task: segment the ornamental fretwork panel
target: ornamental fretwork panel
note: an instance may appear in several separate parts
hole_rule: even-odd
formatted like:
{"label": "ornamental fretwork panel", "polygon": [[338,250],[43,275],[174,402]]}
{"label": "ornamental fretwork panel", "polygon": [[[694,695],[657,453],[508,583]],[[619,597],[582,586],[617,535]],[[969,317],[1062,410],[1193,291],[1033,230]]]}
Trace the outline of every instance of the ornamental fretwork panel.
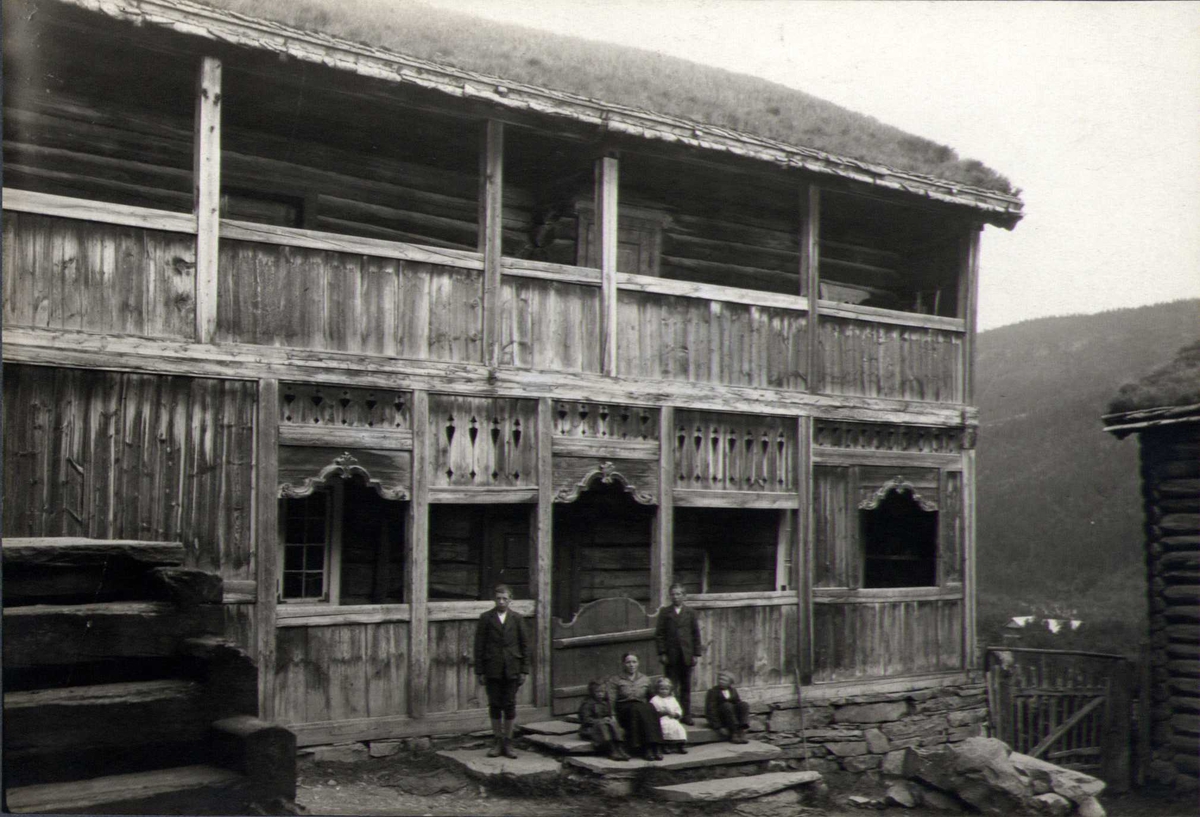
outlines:
{"label": "ornamental fretwork panel", "polygon": [[825,448],[927,453],[959,453],[962,449],[962,429],[933,427],[817,420],[814,426],[814,445]]}
{"label": "ornamental fretwork panel", "polygon": [[298,425],[312,427],[357,428],[374,428],[382,430],[410,430],[410,396],[408,392],[311,384],[283,384],[280,395],[280,425]]}
{"label": "ornamental fretwork panel", "polygon": [[676,413],[674,442],[676,470],[675,488],[686,489],[768,492],[791,492],[796,490],[796,419],[789,417],[773,417],[685,411]]}
{"label": "ornamental fretwork panel", "polygon": [[556,401],[554,405],[553,430],[554,436],[605,441],[658,441],[659,434],[657,409],[613,404],[572,401]]}
{"label": "ornamental fretwork panel", "polygon": [[437,395],[429,397],[429,451],[432,457],[429,478],[431,487],[533,487],[537,486],[536,423],[537,402],[533,400]]}

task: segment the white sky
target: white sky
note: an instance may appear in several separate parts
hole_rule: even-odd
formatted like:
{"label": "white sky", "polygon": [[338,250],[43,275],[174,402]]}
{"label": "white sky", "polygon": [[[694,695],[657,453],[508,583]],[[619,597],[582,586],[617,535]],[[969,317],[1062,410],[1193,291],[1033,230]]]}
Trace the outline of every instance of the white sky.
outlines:
{"label": "white sky", "polygon": [[986,329],[1034,317],[1105,310],[1200,296],[1200,2],[1133,3],[856,2],[825,0],[425,0],[430,4],[560,33],[635,46],[762,77],[791,86],[945,144],[1004,173],[1021,189],[1027,215],[1012,233],[990,227],[983,236],[980,326]]}

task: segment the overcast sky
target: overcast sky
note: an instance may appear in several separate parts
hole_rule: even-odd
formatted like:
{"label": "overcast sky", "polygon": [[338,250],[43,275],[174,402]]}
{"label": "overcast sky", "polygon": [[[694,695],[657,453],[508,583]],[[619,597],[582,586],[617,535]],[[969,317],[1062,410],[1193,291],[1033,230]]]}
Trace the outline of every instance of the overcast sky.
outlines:
{"label": "overcast sky", "polygon": [[1022,3],[681,0],[425,0],[430,4],[561,33],[635,46],[762,77],[802,90],[945,144],[1004,173],[1022,190],[1027,216],[1012,233],[989,227],[983,237],[980,326],[990,328],[1035,317],[1106,310],[1200,295],[1200,2]]}

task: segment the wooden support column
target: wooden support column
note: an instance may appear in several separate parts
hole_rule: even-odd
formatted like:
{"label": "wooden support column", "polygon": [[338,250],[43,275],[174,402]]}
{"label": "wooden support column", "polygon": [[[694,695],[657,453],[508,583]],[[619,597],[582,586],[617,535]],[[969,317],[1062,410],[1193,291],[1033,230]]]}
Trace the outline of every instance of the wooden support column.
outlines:
{"label": "wooden support column", "polygon": [[553,459],[552,455],[553,403],[549,397],[541,397],[538,403],[537,451],[538,485],[538,502],[534,509],[532,566],[534,570],[531,581],[535,596],[536,659],[533,670],[534,701],[537,706],[551,706],[551,662],[553,546]]}
{"label": "wooden support column", "polygon": [[430,443],[428,415],[428,392],[418,390],[413,392],[411,419],[413,435],[412,479],[405,543],[405,567],[407,579],[406,599],[410,607],[409,652],[408,660],[409,682],[409,715],[414,718],[424,717],[427,708],[428,686],[428,481],[428,464]]}
{"label": "wooden support column", "polygon": [[601,341],[602,373],[614,377],[617,373],[617,285],[616,281],[618,242],[618,159],[606,155],[595,162],[595,207],[596,241],[600,251],[601,287]]}
{"label": "wooden support column", "polygon": [[800,259],[799,276],[803,290],[808,299],[806,381],[809,393],[823,390],[818,371],[820,358],[819,353],[819,249],[820,227],[820,187],[810,183],[803,188],[801,205],[802,219],[799,239]]}
{"label": "wooden support column", "polygon": [[218,254],[220,219],[220,189],[222,66],[218,58],[206,57],[201,60],[197,83],[194,122],[194,162],[193,166],[194,208],[196,220],[195,323],[196,340],[200,343],[212,343],[215,336],[217,323],[218,270]]}
{"label": "wooden support column", "polygon": [[964,633],[964,664],[967,669],[975,669],[979,665],[975,647],[976,639],[976,506],[975,498],[976,474],[976,453],[973,447],[974,430],[968,429],[966,436],[972,443],[972,448],[963,451],[962,497],[963,527]]}
{"label": "wooden support column", "polygon": [[669,600],[669,589],[674,580],[673,558],[674,520],[673,489],[675,480],[674,422],[674,407],[665,405],[660,408],[659,437],[660,441],[659,476],[660,495],[654,533],[651,557],[651,607],[656,610]]}
{"label": "wooden support column", "polygon": [[277,583],[279,579],[278,506],[278,457],[279,382],[273,378],[259,381],[255,436],[254,501],[256,580],[255,633],[256,645],[254,659],[258,669],[259,718],[268,721],[274,720]]}
{"label": "wooden support column", "polygon": [[479,250],[483,255],[483,335],[484,363],[490,367],[499,366],[501,358],[501,333],[500,310],[502,242],[502,208],[504,127],[502,122],[489,119],[484,136],[481,163],[479,201]]}
{"label": "wooden support column", "polygon": [[974,225],[963,238],[960,247],[960,267],[958,296],[959,302],[959,315],[965,321],[964,347],[963,402],[968,405],[974,405],[974,384],[976,364],[976,349],[978,282],[982,225]]}
{"label": "wooden support column", "polygon": [[798,617],[797,622],[797,661],[801,685],[811,684],[814,666],[813,653],[812,556],[811,552],[815,536],[814,517],[812,512],[813,496],[812,471],[812,440],[813,420],[811,416],[800,416],[797,421],[797,452],[796,457],[798,504],[794,534],[796,538],[796,552],[793,560],[794,584],[797,590]]}

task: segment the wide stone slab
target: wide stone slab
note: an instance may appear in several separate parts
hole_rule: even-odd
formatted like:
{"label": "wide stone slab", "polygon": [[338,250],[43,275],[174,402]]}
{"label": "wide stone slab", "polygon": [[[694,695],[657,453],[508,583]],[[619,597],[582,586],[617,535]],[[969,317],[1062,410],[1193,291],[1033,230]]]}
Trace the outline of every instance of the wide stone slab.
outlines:
{"label": "wide stone slab", "polygon": [[713,743],[692,747],[685,755],[669,754],[660,761],[649,761],[638,758],[627,761],[619,761],[597,756],[569,756],[563,762],[602,775],[627,775],[647,768],[668,771],[747,763],[773,759],[781,754],[780,748],[756,741],[751,741],[745,744]]}
{"label": "wide stone slab", "polygon": [[591,742],[582,738],[577,733],[559,735],[529,734],[522,737],[524,739],[538,746],[555,752],[567,754],[594,754],[595,750]]}
{"label": "wide stone slab", "polygon": [[781,790],[812,783],[821,779],[820,773],[813,771],[792,771],[788,772],[773,772],[750,776],[719,779],[665,786],[653,787],[650,792],[660,799],[681,802],[709,802],[748,799],[771,794]]}
{"label": "wide stone slab", "polygon": [[548,735],[560,735],[577,734],[580,727],[579,722],[570,722],[563,720],[552,720],[518,725],[523,732],[530,733]]}
{"label": "wide stone slab", "polygon": [[473,776],[486,779],[500,777],[532,782],[537,780],[557,778],[562,768],[558,760],[527,751],[519,751],[516,760],[502,757],[488,758],[486,749],[439,750],[438,755],[447,759],[456,764]]}

